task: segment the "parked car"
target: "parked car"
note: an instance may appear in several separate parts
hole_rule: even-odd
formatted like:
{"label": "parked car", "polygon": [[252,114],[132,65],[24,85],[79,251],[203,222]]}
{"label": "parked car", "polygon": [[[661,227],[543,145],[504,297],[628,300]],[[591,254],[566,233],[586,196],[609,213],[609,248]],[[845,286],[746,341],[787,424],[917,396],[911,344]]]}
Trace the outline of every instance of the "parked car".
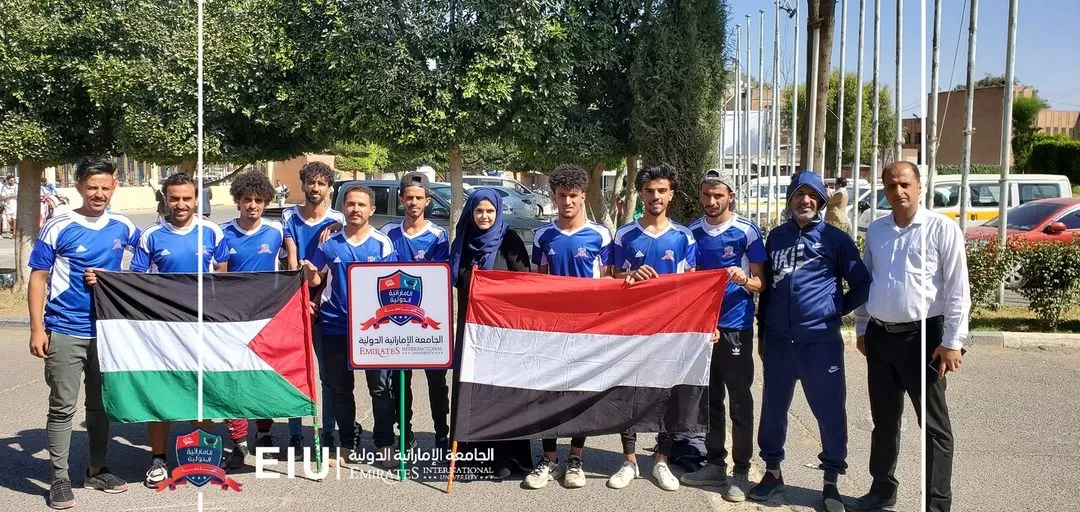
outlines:
{"label": "parked car", "polygon": [[[1068,198],[1072,196],[1070,184],[1067,177],[1058,175],[1020,174],[1010,176],[1008,183],[1007,203],[1009,207],[1022,205],[1035,200],[1054,198]],[[967,219],[970,226],[978,226],[998,216],[1000,201],[1000,175],[969,175]],[[961,175],[956,175],[937,176],[934,181],[933,199],[934,209],[954,219],[959,217]],[[877,218],[890,214],[891,207],[882,193],[877,204]],[[871,221],[869,209],[860,215],[860,231],[865,233],[865,228]],[[928,191],[923,189],[924,195]]]}
{"label": "parked car", "polygon": [[550,216],[555,214],[555,209],[551,200],[543,191],[529,187],[519,181],[498,176],[487,176],[474,175],[463,177],[463,182],[469,185],[477,186],[505,187],[514,190],[526,198],[530,199],[531,204],[538,206],[540,210],[539,216],[543,217]]}
{"label": "parked car", "polygon": [[502,196],[504,207],[509,206],[511,214],[523,217],[529,217],[534,218],[539,217],[541,211],[539,206],[533,203],[533,200],[519,193],[512,188],[496,186],[489,187],[494,190]]}
{"label": "parked car", "polygon": [[[1010,209],[1007,218],[1006,235],[1009,240],[1020,242],[1068,242],[1080,236],[1080,198],[1056,198],[1031,201]],[[1000,218],[995,218],[981,226],[966,229],[965,237],[970,241],[991,240],[997,238]],[[1005,283],[1007,288],[1014,289],[1024,285],[1020,272],[1022,262],[1018,262],[1006,272]]]}
{"label": "parked car", "polygon": [[[402,220],[404,216],[404,208],[398,200],[400,182],[396,180],[350,180],[334,183],[333,205],[335,209],[341,210],[343,202],[341,190],[354,184],[366,185],[374,191],[373,201],[376,210],[370,221],[374,227],[380,228],[388,222]],[[451,205],[444,197],[450,198],[450,186],[445,184],[432,184],[431,202],[425,211],[425,218],[444,228],[449,229]],[[506,214],[504,206],[504,215],[510,228],[519,234],[531,256],[533,236],[533,230],[545,223],[534,218],[524,217],[513,214]]]}

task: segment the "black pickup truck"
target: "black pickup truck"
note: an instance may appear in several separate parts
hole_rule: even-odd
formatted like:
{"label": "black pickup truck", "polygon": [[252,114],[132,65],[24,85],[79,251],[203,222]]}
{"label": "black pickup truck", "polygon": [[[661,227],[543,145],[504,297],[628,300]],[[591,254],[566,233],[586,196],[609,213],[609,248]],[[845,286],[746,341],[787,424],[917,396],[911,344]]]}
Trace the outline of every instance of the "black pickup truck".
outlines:
{"label": "black pickup truck", "polygon": [[[349,180],[334,183],[333,208],[340,211],[342,207],[342,197],[338,192],[344,187],[354,184],[366,185],[374,191],[375,215],[369,220],[373,226],[380,228],[388,222],[403,220],[405,211],[398,200],[399,180]],[[450,189],[449,185],[441,184],[432,184],[432,201],[425,212],[425,218],[444,228],[449,230],[450,216],[450,206],[446,200],[450,195],[448,190],[434,190],[438,188]],[[546,223],[536,219],[504,214],[505,218],[510,228],[516,231],[525,243],[527,249],[531,255],[533,236],[533,230]],[[265,210],[264,217],[269,219],[280,220],[282,211],[288,207],[269,207]]]}

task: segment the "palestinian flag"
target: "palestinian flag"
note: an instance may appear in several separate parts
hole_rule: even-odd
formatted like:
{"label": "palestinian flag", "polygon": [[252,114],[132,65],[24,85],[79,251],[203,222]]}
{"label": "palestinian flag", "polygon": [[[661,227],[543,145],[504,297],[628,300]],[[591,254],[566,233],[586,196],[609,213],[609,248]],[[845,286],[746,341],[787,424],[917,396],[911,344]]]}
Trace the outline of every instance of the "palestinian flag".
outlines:
{"label": "palestinian flag", "polygon": [[99,272],[93,298],[97,324],[97,349],[101,369],[104,406],[111,419],[121,423],[196,419],[198,415],[198,359],[202,352],[203,412],[204,419],[243,419],[312,416],[316,413],[314,374],[307,286],[300,271],[286,272],[203,274],[203,338],[198,333],[197,274],[156,274]]}
{"label": "palestinian flag", "polygon": [[716,326],[728,276],[722,271],[669,275],[628,286],[618,279],[591,279],[496,271],[475,271],[472,276],[459,373],[454,440],[465,441],[527,439],[600,435],[624,432],[706,432],[708,425],[708,389],[712,334]]}

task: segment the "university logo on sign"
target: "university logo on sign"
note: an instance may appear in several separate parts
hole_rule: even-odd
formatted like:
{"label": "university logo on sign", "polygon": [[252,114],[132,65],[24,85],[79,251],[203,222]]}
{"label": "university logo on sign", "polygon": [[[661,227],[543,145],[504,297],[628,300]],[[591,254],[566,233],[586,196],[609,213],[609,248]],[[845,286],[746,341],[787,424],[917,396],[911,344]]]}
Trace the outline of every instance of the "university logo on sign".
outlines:
{"label": "university logo on sign", "polygon": [[423,296],[423,278],[398,270],[389,275],[379,277],[378,284],[378,300],[381,307],[376,311],[375,316],[362,324],[361,329],[377,328],[381,325],[390,322],[402,327],[410,322],[419,324],[424,328],[439,329],[439,323],[426,316],[425,312],[421,307]]}
{"label": "university logo on sign", "polygon": [[157,492],[165,489],[174,490],[179,486],[189,483],[197,487],[201,487],[212,482],[216,485],[220,485],[223,490],[230,489],[240,491],[242,485],[225,475],[224,469],[220,467],[222,456],[222,446],[221,437],[205,432],[201,428],[187,435],[178,436],[176,440],[176,458],[178,465],[172,472],[171,477],[156,485]]}

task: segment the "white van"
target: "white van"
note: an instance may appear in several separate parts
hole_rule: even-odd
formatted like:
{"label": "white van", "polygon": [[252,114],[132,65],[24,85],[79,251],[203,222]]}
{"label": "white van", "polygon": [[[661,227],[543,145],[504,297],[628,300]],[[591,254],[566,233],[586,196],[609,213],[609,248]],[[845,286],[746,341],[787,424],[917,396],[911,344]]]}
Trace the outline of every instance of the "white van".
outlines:
{"label": "white van", "polygon": [[[1016,174],[1009,176],[1008,182],[1007,207],[1016,206],[1039,199],[1072,197],[1071,184],[1066,176],[1038,174]],[[996,174],[969,175],[967,219],[969,226],[978,226],[998,216],[1000,209],[1000,175]],[[933,209],[957,220],[960,213],[960,197],[961,175],[936,176],[933,186]],[[883,194],[879,194],[877,209],[877,219],[890,213],[891,208]],[[870,221],[870,209],[861,212],[859,230],[864,233]],[[928,192],[924,188],[923,195]]]}
{"label": "white van", "polygon": [[[758,205],[760,203],[761,215],[765,216],[771,201],[773,211],[786,209],[788,188],[791,181],[791,176],[779,176],[773,180],[772,192],[769,188],[769,177],[756,178],[750,179],[750,201],[748,211],[742,214],[746,217],[756,221]],[[852,180],[848,180],[847,190],[849,199],[848,212],[852,212],[852,206],[858,202],[853,199],[854,189],[854,184]],[[870,186],[869,182],[864,179],[858,179],[860,197],[866,198]]]}

